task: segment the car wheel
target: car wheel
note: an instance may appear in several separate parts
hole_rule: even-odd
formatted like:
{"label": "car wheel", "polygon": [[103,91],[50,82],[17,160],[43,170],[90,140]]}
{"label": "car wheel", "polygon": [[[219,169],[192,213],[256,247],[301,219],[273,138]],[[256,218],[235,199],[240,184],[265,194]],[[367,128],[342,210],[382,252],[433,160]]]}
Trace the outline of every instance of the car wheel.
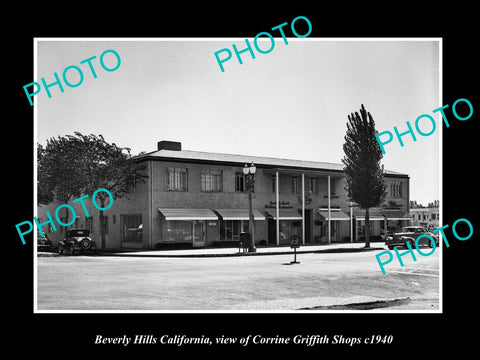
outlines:
{"label": "car wheel", "polygon": [[87,239],[83,239],[80,244],[83,251],[84,250],[89,250],[91,248],[91,244],[89,240]]}

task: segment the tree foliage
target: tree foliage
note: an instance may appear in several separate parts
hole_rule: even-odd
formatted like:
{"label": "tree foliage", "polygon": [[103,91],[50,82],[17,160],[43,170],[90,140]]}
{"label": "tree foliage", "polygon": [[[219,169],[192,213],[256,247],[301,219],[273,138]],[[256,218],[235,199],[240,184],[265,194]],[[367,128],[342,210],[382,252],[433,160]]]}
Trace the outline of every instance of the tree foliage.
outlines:
{"label": "tree foliage", "polygon": [[[139,172],[145,167],[136,163],[131,155],[129,147],[119,147],[114,143],[110,144],[104,139],[102,135],[97,136],[93,134],[85,135],[75,131],[75,136],[67,135],[68,140],[80,155],[77,160],[77,164],[81,170],[83,178],[82,181],[82,192],[91,194],[100,188],[104,188],[110,191],[115,199],[122,197],[130,191],[130,184],[133,178],[142,179],[146,177]],[[104,200],[108,197],[106,193],[99,193],[99,199]]]}
{"label": "tree foliage", "polygon": [[[132,181],[143,181],[147,176],[141,173],[144,166],[136,162],[129,149],[120,147],[113,143],[109,143],[100,135],[84,135],[76,131],[73,135],[67,135],[63,137],[52,138],[47,141],[47,145],[44,150],[39,144],[38,151],[38,203],[49,204],[54,197],[58,200],[66,203],[73,198],[86,194],[92,195],[95,191],[101,188],[106,189],[111,193],[114,199],[124,197],[131,189]],[[106,207],[105,201],[108,196],[106,192],[99,192],[96,198],[101,208]],[[102,249],[105,245],[104,222],[103,211],[100,210],[100,216]]]}
{"label": "tree foliage", "polygon": [[[78,153],[72,143],[66,138],[58,136],[59,137],[49,139],[44,149],[39,143],[37,146],[37,203],[46,205],[55,200],[55,199],[63,203],[67,203],[73,197],[77,197],[81,194],[82,188],[82,173],[79,164],[79,158]],[[68,223],[69,210],[65,207],[65,213],[64,222]]]}
{"label": "tree foliage", "polygon": [[344,171],[346,174],[346,189],[349,199],[357,204],[363,209],[365,209],[366,247],[369,247],[369,209],[380,205],[385,200],[386,192],[386,186],[384,180],[384,169],[380,162],[383,156],[379,145],[375,136],[377,132],[375,128],[375,123],[370,113],[366,111],[363,103],[359,112],[352,113],[348,116],[347,129],[343,148],[345,155],[342,160],[345,166]]}
{"label": "tree foliage", "polygon": [[54,200],[54,196],[53,187],[51,183],[52,179],[51,178],[50,172],[46,170],[46,166],[45,161],[46,156],[45,153],[46,151],[41,144],[37,144],[37,203],[45,205],[50,203]]}

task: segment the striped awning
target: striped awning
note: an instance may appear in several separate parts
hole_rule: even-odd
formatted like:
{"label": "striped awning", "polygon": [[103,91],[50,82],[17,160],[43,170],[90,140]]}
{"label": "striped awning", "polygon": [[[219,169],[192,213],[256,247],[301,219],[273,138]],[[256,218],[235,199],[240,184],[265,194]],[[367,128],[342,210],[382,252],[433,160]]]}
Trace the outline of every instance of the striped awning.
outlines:
{"label": "striped awning", "polygon": [[382,213],[387,219],[388,220],[409,220],[412,218],[408,214],[403,211],[399,210],[383,210]]}
{"label": "striped awning", "polygon": [[[279,219],[282,220],[302,220],[302,216],[299,214],[297,210],[293,209],[279,209]],[[269,216],[276,220],[276,210],[274,209],[270,209],[266,211]]]}
{"label": "striped awning", "polygon": [[[369,211],[369,220],[378,221],[383,221],[385,220],[385,216],[379,211]],[[357,210],[356,212],[354,209],[354,216],[356,220],[360,221],[364,221],[365,219],[365,211],[361,211]]]}
{"label": "striped awning", "polygon": [[[334,221],[335,220],[350,220],[350,218],[348,215],[341,211],[332,211],[331,209],[330,214],[330,220]],[[328,210],[317,210],[318,213],[327,221],[329,220],[328,215]]]}
{"label": "striped awning", "polygon": [[179,221],[184,220],[186,221],[191,220],[218,220],[218,216],[210,209],[196,209],[174,208],[158,208],[158,210],[165,218],[165,220],[175,220]]}
{"label": "striped awning", "polygon": [[[249,210],[247,209],[215,209],[216,212],[221,216],[223,220],[249,220]],[[265,220],[265,216],[257,210],[253,210],[252,212],[253,214],[254,220]]]}

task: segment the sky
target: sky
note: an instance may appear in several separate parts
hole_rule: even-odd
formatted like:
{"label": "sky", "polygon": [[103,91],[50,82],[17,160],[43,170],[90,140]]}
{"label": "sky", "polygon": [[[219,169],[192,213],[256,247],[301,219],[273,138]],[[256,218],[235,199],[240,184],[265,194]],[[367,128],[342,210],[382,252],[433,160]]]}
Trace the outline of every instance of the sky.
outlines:
{"label": "sky", "polygon": [[[223,64],[225,71],[221,71],[213,53],[227,47],[233,54],[232,43],[240,50],[246,47],[245,38],[187,39],[173,38],[145,39],[37,39],[35,82],[44,78],[47,84],[54,82],[54,71],[61,79],[64,68],[74,65],[83,71],[83,81],[77,88],[64,85],[64,93],[55,85],[50,88],[51,98],[42,90],[34,99],[35,105],[37,142],[44,145],[49,138],[78,132],[105,136],[106,140],[131,149],[132,153],[155,151],[159,140],[181,141],[183,150],[201,151],[341,163],[347,116],[364,106],[371,113],[378,131],[393,131],[394,125],[402,132],[407,130],[406,120],[414,127],[418,115],[429,114],[437,120],[437,130],[429,137],[418,136],[415,143],[409,135],[403,136],[404,148],[396,140],[385,146],[386,152],[382,160],[385,169],[407,174],[410,178],[410,199],[423,204],[439,199],[442,120],[431,111],[441,106],[441,98],[439,41],[432,39],[352,39],[288,38],[288,45],[281,38],[276,38],[274,49],[267,54],[261,54],[253,47],[255,59],[247,52],[241,54],[243,65],[234,56]],[[115,50],[122,60],[117,70],[109,72],[100,67],[100,54],[109,49]],[[110,53],[106,53],[104,59],[106,67],[114,67],[117,59]],[[80,79],[75,70],[68,70],[67,79],[76,84]],[[98,76],[94,79],[88,65],[80,61],[96,56],[91,62]],[[269,49],[271,41],[266,38],[258,42],[261,49]],[[427,122],[421,122],[419,127],[426,133],[432,128]]]}

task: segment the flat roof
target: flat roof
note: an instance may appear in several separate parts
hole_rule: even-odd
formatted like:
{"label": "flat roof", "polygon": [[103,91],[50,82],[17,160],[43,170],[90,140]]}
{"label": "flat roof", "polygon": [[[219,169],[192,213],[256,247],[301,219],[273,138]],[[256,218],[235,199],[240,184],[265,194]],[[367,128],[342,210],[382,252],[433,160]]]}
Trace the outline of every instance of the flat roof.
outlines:
{"label": "flat roof", "polygon": [[[340,163],[335,163],[311,161],[288,159],[267,157],[247,155],[230,154],[183,150],[170,150],[163,149],[143,154],[137,157],[137,159],[174,161],[187,162],[192,162],[215,163],[242,166],[246,163],[254,162],[256,166],[271,168],[290,168],[314,170],[320,170],[336,172],[343,172],[344,164]],[[408,175],[388,170],[384,170],[386,175],[390,175],[408,177]]]}

